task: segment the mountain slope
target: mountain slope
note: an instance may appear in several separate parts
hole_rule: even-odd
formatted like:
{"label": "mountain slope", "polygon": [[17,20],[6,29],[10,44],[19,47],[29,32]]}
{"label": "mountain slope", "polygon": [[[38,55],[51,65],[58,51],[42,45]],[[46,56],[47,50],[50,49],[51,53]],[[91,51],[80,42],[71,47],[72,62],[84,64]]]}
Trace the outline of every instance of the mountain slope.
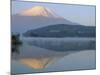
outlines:
{"label": "mountain slope", "polygon": [[95,35],[95,27],[91,27],[78,25],[74,25],[60,24],[55,24],[57,25],[52,25],[40,28],[36,29],[30,30],[24,33],[24,36],[33,37],[95,37],[96,33]]}
{"label": "mountain slope", "polygon": [[17,15],[24,16],[38,16],[51,17],[56,18],[60,16],[57,15],[51,10],[45,7],[41,6],[36,6],[34,7],[33,7],[29,9],[27,9],[17,14]]}
{"label": "mountain slope", "polygon": [[66,24],[71,25],[75,25],[78,23],[74,23],[61,17],[51,10],[47,8],[40,6],[35,6],[37,7],[33,7],[29,9],[25,10],[22,11],[14,15],[12,15],[12,23],[11,21],[12,25],[12,32],[15,32],[22,33],[28,30],[33,29],[34,29],[46,26],[57,24]]}

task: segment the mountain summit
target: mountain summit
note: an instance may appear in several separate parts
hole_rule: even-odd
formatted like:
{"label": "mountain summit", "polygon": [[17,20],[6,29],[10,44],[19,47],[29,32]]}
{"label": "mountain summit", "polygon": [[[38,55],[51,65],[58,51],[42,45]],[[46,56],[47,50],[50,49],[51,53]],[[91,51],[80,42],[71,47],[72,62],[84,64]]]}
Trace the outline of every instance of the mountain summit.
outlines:
{"label": "mountain summit", "polygon": [[12,31],[15,32],[22,33],[27,31],[28,30],[35,29],[51,25],[54,25],[57,24],[55,25],[59,24],[74,25],[79,25],[79,24],[72,22],[66,19],[61,16],[56,14],[57,13],[52,10],[46,7],[42,6],[34,6],[34,7],[24,10],[14,15],[12,15]]}
{"label": "mountain summit", "polygon": [[23,16],[38,16],[51,17],[60,17],[57,15],[51,10],[43,6],[36,6],[34,7],[33,7],[29,9],[27,9],[19,13],[18,14],[18,15]]}

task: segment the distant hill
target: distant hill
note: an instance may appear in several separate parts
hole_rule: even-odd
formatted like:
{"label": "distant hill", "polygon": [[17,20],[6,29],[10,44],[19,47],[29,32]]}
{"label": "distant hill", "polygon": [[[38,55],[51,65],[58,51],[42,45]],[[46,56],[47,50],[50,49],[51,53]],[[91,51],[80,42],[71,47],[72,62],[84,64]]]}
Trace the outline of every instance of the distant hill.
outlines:
{"label": "distant hill", "polygon": [[23,34],[24,36],[29,37],[95,37],[96,35],[96,27],[92,26],[94,27],[90,26],[86,26],[78,25],[74,25],[60,24],[54,24],[56,25],[51,25],[43,27],[37,29],[29,30]]}

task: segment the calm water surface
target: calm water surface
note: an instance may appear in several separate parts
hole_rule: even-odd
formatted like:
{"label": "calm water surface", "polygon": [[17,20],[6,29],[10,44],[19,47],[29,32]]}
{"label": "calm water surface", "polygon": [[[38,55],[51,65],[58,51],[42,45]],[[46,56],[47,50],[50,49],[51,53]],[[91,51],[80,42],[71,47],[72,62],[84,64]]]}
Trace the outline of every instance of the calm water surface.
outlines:
{"label": "calm water surface", "polygon": [[[95,68],[95,42],[96,44],[95,38],[21,38],[21,39],[23,43],[24,44],[20,46],[16,49],[17,51],[13,53],[12,54],[12,73],[19,73],[38,72],[55,71],[67,70],[82,69],[91,69]],[[24,59],[27,58],[52,58],[51,62],[52,61],[56,63],[54,64],[48,64],[45,68],[41,69],[35,69],[26,65],[23,64],[18,61],[20,59]],[[72,55],[73,54],[75,55]],[[55,60],[56,59],[58,60]],[[83,61],[85,62],[82,62]],[[59,68],[60,67],[62,68]]]}

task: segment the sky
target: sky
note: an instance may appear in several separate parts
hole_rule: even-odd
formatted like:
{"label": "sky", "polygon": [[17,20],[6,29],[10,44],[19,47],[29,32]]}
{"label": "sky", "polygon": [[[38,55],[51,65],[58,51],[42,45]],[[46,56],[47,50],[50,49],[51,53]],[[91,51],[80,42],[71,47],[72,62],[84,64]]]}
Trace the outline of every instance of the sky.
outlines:
{"label": "sky", "polygon": [[95,26],[95,15],[96,17],[95,13],[96,14],[95,10],[95,6],[91,5],[92,6],[88,5],[77,5],[73,4],[75,5],[67,4],[63,4],[51,3],[47,3],[33,2],[18,1],[12,1],[12,15],[13,15],[22,11],[26,9],[29,9],[35,6],[46,6],[44,7],[48,8],[52,10],[58,15],[65,18],[66,19],[71,21],[74,22],[87,26]]}

